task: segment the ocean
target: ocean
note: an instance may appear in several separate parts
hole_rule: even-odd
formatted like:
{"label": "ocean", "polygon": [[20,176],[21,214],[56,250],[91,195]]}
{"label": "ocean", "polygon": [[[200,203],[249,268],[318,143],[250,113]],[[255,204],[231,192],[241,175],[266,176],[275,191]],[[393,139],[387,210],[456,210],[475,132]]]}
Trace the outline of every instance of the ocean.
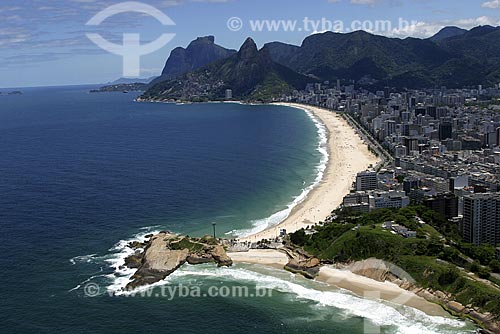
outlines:
{"label": "ocean", "polygon": [[[216,268],[210,265],[184,267],[156,288],[157,294],[148,296],[113,296],[126,282],[131,272],[121,268],[125,256],[132,251],[125,245],[152,232],[164,230],[196,236],[212,233],[212,223],[216,223],[218,237],[244,235],[280,221],[320,178],[325,163],[324,130],[311,116],[302,111],[282,106],[226,104],[159,104],[134,102],[135,93],[89,94],[90,86],[22,89],[23,95],[0,96],[0,252],[2,299],[0,306],[0,322],[5,332],[26,333],[122,333],[127,332],[230,333],[364,333],[367,326],[378,327],[380,333],[469,333],[475,327],[461,320],[426,316],[420,311],[380,301],[363,299],[346,291],[328,289],[321,283],[306,280],[281,270],[253,265],[237,265],[231,268]],[[265,296],[205,296],[211,287],[262,289],[268,292]],[[170,285],[195,290],[202,295],[171,296],[163,290]],[[89,285],[97,288],[95,296],[88,296]]]}

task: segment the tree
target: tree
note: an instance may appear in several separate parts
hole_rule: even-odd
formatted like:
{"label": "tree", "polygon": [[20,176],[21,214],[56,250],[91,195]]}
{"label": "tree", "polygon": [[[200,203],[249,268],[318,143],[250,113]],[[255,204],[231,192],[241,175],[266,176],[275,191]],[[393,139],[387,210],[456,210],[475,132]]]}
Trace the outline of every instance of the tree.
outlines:
{"label": "tree", "polygon": [[441,274],[438,279],[438,283],[443,287],[445,287],[455,282],[460,275],[458,270],[454,268],[448,268],[445,272],[441,273]]}
{"label": "tree", "polygon": [[306,241],[306,235],[304,229],[301,229],[290,235],[290,240],[293,244],[301,246],[305,245]]}
{"label": "tree", "polygon": [[443,251],[443,256],[442,254],[443,260],[445,260],[454,263],[460,258],[460,252],[456,249],[453,247],[445,247]]}
{"label": "tree", "polygon": [[479,262],[484,265],[488,265],[493,259],[494,261],[496,257],[495,254],[495,248],[489,245],[482,245],[480,246],[473,246],[472,249],[472,257]]}
{"label": "tree", "polygon": [[490,260],[489,266],[492,271],[492,272],[496,273],[500,273],[500,261],[499,261],[495,259],[491,261]]}
{"label": "tree", "polygon": [[488,279],[490,276],[490,271],[486,268],[481,268],[477,274],[480,278],[484,279]]}

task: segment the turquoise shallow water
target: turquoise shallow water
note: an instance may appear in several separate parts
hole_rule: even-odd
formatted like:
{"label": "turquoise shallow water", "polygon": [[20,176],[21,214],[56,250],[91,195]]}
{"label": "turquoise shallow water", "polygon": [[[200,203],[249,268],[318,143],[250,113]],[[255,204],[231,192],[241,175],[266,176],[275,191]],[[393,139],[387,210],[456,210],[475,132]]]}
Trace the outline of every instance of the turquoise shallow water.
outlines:
{"label": "turquoise shallow water", "polygon": [[[134,103],[132,94],[88,94],[89,87],[26,89],[23,96],[0,96],[0,244],[2,273],[0,283],[3,288],[0,318],[4,330],[19,333],[111,333],[136,332],[218,333],[222,332],[309,333],[363,333],[365,322],[382,326],[382,333],[460,333],[472,328],[460,322],[425,317],[411,310],[399,310],[380,303],[363,300],[342,292],[324,292],[321,285],[292,276],[288,273],[255,266],[239,266],[229,269],[217,269],[210,266],[185,267],[164,284],[198,287],[205,292],[212,286],[243,286],[253,289],[257,286],[272,289],[272,296],[261,298],[199,298],[189,297],[169,298],[109,297],[106,292],[120,286],[126,273],[115,272],[115,267],[127,251],[125,244],[152,231],[164,229],[195,235],[211,234],[212,222],[216,222],[219,235],[265,225],[272,215],[283,210],[315,180],[322,155],[318,150],[318,135],[316,126],[304,112],[279,106],[247,106],[232,104],[175,105]],[[100,289],[97,298],[85,297],[84,288],[88,283],[97,284]]]}

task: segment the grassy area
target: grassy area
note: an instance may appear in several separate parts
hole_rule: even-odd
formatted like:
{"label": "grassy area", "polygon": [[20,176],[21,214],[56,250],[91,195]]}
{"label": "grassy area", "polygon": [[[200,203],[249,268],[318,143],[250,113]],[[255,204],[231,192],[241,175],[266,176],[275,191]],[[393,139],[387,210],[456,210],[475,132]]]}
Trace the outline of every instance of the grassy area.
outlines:
{"label": "grassy area", "polygon": [[180,241],[171,243],[170,248],[174,250],[178,250],[187,249],[193,252],[201,251],[204,247],[204,245],[200,243],[191,241],[189,238],[183,237]]}

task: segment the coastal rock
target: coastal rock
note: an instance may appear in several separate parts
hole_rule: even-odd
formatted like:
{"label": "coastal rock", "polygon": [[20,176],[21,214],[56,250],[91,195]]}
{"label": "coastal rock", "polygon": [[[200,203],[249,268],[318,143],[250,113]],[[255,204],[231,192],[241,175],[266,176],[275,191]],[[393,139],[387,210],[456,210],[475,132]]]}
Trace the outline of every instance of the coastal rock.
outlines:
{"label": "coastal rock", "polygon": [[459,314],[464,313],[465,309],[466,309],[463,305],[459,303],[454,301],[450,301],[446,306],[448,306],[446,307],[452,311],[452,312],[457,313]]}
{"label": "coastal rock", "polygon": [[134,254],[130,256],[125,259],[125,266],[131,268],[135,268],[133,269],[139,268],[142,264],[142,256],[139,252],[139,254]]}
{"label": "coastal rock", "polygon": [[189,249],[174,250],[167,248],[167,242],[172,240],[177,236],[165,233],[160,233],[153,237],[152,237],[143,254],[141,261],[141,265],[132,277],[132,281],[125,287],[130,290],[140,286],[151,284],[160,281],[169,275],[185,263],[189,254]]}
{"label": "coastal rock", "polygon": [[214,262],[214,258],[209,254],[208,253],[204,253],[202,254],[193,254],[188,256],[187,261],[189,264],[194,265],[209,263]]}
{"label": "coastal rock", "polygon": [[311,258],[303,260],[292,259],[285,265],[285,269],[291,272],[295,273],[300,274],[309,279],[315,278],[319,273],[321,265],[320,260],[316,258]]}
{"label": "coastal rock", "polygon": [[[232,266],[232,259],[227,255],[223,246],[218,244],[217,240],[209,237],[205,237],[201,239],[183,237],[167,232],[161,232],[151,237],[145,244],[141,244],[145,250],[141,253],[136,253],[128,257],[124,262],[127,267],[137,269],[126,289],[129,290],[142,286],[155,283],[165,278],[187,262],[191,264],[216,263],[220,266]],[[140,246],[137,244],[131,243],[129,247]]]}
{"label": "coastal rock", "polygon": [[219,246],[215,246],[211,251],[211,254],[218,265],[219,267],[224,266],[228,266],[226,267],[232,266],[233,262],[232,260],[227,254],[225,250],[222,246],[218,245]]}
{"label": "coastal rock", "polygon": [[439,302],[439,299],[431,290],[427,289],[422,289],[416,293],[419,296],[431,302],[435,302],[435,303]]}
{"label": "coastal rock", "polygon": [[138,241],[134,241],[130,243],[129,242],[129,247],[133,249],[136,249],[143,248],[145,245],[146,244]]}
{"label": "coastal rock", "polygon": [[282,249],[287,255],[289,258],[289,262],[285,265],[284,269],[289,271],[293,273],[300,274],[309,279],[313,279],[320,274],[319,273],[321,266],[321,261],[318,259],[311,256],[307,253],[301,249],[289,247]]}
{"label": "coastal rock", "polygon": [[318,259],[313,257],[302,249],[298,248],[288,247],[281,249],[289,257],[289,261],[284,267],[284,269],[293,273],[300,274],[309,279],[313,279],[318,276],[320,271],[321,265],[321,261]]}
{"label": "coastal rock", "polygon": [[385,261],[379,259],[372,258],[352,263],[345,268],[356,274],[371,278],[380,282],[389,281],[399,285],[400,284],[409,287],[413,285],[414,281],[409,275],[405,273],[399,268]]}

